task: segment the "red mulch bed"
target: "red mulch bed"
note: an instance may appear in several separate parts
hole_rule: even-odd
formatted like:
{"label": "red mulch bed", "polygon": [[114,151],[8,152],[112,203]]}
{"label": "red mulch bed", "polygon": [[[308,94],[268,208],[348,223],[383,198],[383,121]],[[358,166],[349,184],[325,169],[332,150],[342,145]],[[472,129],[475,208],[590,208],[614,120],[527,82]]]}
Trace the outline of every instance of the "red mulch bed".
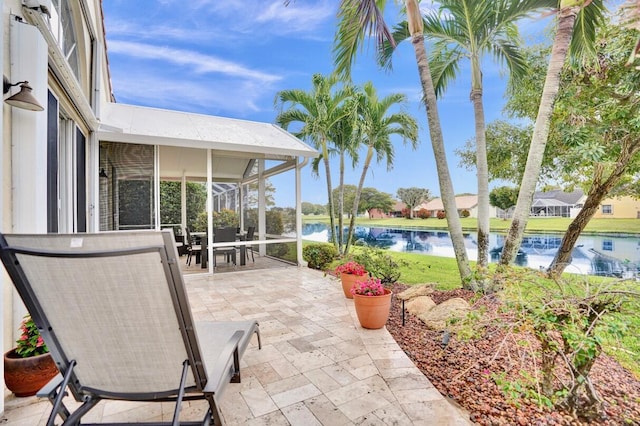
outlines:
{"label": "red mulch bed", "polygon": [[[529,400],[521,398],[516,401],[508,399],[494,381],[495,374],[506,373],[506,380],[511,381],[521,379],[520,373],[524,370],[533,374],[531,350],[523,347],[522,342],[527,341],[535,348],[535,338],[526,332],[511,334],[498,325],[502,316],[506,323],[508,314],[498,312],[499,301],[484,298],[476,302],[475,306],[484,305],[487,313],[496,318],[498,323],[488,323],[481,338],[461,341],[452,336],[445,348],[442,344],[443,332],[429,329],[422,321],[407,313],[405,326],[402,325],[401,301],[394,297],[387,328],[400,346],[442,394],[452,399],[469,412],[471,421],[482,425],[640,425],[640,381],[608,355],[601,355],[591,371],[591,379],[603,402],[601,413],[596,419],[573,418],[568,412],[541,407]],[[451,291],[437,291],[430,296],[438,304],[453,297],[461,297],[469,301],[475,296],[472,292],[459,289]],[[407,287],[397,283],[393,290],[397,294]]]}

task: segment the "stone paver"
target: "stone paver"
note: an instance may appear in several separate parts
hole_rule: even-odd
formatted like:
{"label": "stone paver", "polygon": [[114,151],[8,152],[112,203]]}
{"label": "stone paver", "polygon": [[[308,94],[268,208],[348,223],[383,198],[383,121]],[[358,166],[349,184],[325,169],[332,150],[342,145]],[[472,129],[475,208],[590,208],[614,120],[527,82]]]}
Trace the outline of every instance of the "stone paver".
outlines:
{"label": "stone paver", "polygon": [[[318,272],[305,268],[287,267],[275,269],[247,271],[213,275],[187,275],[185,281],[195,320],[228,320],[257,319],[260,324],[263,348],[259,351],[254,337],[242,360],[242,383],[228,385],[221,403],[226,423],[233,425],[444,425],[470,425],[470,421],[447,402],[397,345],[386,329],[366,330],[359,326],[352,300],[344,298],[339,281]],[[171,418],[174,406],[166,403],[148,404],[111,401],[100,403],[91,413],[90,421],[165,421]],[[13,425],[44,425],[50,409],[49,403],[32,398],[15,398],[5,393],[5,411],[0,421]],[[207,406],[201,402],[184,403],[181,419],[186,420],[200,420]]]}

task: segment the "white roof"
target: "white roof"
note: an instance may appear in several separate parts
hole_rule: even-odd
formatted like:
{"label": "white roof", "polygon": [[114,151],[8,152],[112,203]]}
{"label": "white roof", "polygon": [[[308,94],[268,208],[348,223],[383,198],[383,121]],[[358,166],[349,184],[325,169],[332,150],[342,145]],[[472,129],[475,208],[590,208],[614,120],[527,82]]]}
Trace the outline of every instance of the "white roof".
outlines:
{"label": "white roof", "polygon": [[279,160],[289,162],[297,161],[297,157],[316,157],[318,152],[286,131],[272,124],[167,110],[116,103],[109,103],[102,106],[100,127],[97,133],[99,141],[159,145],[160,167],[161,177],[166,179],[186,177],[204,179],[207,175],[207,161],[202,149],[212,149],[214,180],[241,181],[254,159]]}

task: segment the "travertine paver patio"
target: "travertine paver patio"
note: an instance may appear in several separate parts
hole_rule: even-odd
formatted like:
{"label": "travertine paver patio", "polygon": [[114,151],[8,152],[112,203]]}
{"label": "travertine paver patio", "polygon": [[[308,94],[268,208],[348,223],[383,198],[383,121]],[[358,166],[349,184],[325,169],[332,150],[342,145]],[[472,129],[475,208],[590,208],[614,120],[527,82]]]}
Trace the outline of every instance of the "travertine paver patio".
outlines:
{"label": "travertine paver patio", "polygon": [[[339,281],[307,268],[285,267],[276,269],[220,274],[210,276],[189,276],[185,278],[195,320],[224,320],[257,319],[261,328],[263,347],[259,352],[255,338],[242,359],[242,384],[229,384],[223,397],[222,409],[226,422],[233,425],[348,425],[355,424],[378,425],[466,425],[471,423],[450,405],[408,358],[386,330],[366,330],[359,327],[352,300],[344,298]],[[172,418],[173,404],[112,402],[101,402],[85,420],[103,422],[166,421]],[[50,409],[48,403],[34,398],[20,399],[8,397],[3,418],[6,424],[25,425],[45,424]],[[199,402],[184,405],[182,420],[200,420],[206,407]]]}

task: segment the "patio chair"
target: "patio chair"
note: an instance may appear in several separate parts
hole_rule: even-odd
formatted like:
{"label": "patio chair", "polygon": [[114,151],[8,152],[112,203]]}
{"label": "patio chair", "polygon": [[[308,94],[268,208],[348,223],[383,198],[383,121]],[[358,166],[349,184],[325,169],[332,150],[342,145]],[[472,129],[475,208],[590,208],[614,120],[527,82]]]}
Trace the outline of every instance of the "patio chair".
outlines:
{"label": "patio chair", "polygon": [[[214,243],[232,242],[236,241],[236,227],[227,227],[225,228],[220,228],[215,230],[214,237]],[[236,256],[236,252],[235,247],[232,246],[228,247],[213,247],[214,268],[216,265],[216,259],[217,255],[222,254],[225,256],[227,264],[230,260],[233,262],[234,266],[237,265]]]}
{"label": "patio chair", "polygon": [[[224,422],[219,407],[219,400],[227,383],[240,381],[239,362],[254,332],[258,335],[258,347],[261,346],[258,324],[254,321],[224,322],[194,322],[177,259],[177,254],[171,231],[139,231],[90,234],[0,235],[0,257],[17,290],[45,340],[61,374],[37,394],[42,397],[48,397],[53,406],[47,425],[53,425],[58,415],[68,425],[81,424],[82,419],[100,400],[175,401],[173,422],[163,424],[218,425]],[[208,401],[208,409],[201,422],[179,422],[182,401],[197,399]],[[62,400],[68,390],[80,405],[72,413]]]}
{"label": "patio chair", "polygon": [[196,262],[197,264],[200,256],[201,249],[201,245],[196,244],[195,240],[192,236],[188,227],[185,227],[185,236],[186,240],[185,242],[187,254],[186,264],[189,266],[191,265],[192,256],[196,255]]}
{"label": "patio chair", "polygon": [[[247,228],[247,233],[245,239],[247,241],[253,241],[254,239],[255,230],[255,226],[251,226]],[[254,249],[253,245],[247,245],[246,248],[246,256],[248,261],[249,251],[251,252],[252,263],[253,262],[255,263],[254,253]]]}

